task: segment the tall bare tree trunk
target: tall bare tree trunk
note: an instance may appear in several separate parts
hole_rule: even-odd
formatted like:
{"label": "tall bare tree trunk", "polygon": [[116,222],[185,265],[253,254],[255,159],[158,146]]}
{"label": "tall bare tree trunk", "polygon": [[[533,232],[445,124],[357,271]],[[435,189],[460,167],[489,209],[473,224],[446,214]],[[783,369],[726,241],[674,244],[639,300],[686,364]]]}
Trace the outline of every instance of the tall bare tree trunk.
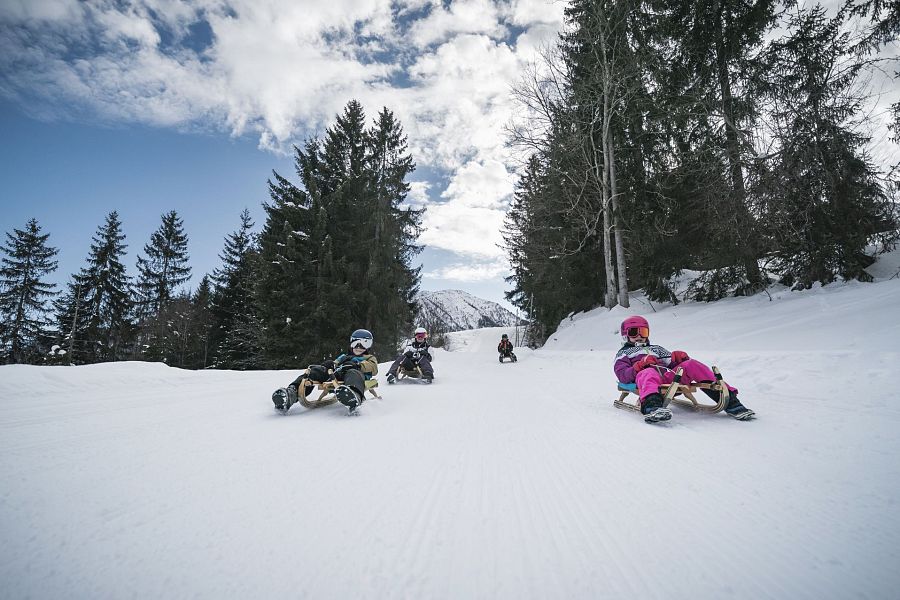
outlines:
{"label": "tall bare tree trunk", "polygon": [[618,303],[625,308],[629,307],[628,287],[626,265],[618,204],[618,194],[616,182],[615,159],[615,146],[612,131],[607,137],[607,155],[609,163],[612,221],[616,260],[616,272],[618,279]]}

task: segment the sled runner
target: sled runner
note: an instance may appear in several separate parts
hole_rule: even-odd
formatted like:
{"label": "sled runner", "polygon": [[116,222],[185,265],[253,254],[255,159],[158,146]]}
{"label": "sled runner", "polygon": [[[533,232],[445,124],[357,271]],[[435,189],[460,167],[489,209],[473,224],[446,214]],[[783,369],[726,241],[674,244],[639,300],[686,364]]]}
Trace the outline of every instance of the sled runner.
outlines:
{"label": "sled runner", "polygon": [[430,379],[426,377],[418,364],[417,364],[414,369],[407,369],[401,365],[398,371],[398,375],[397,380],[409,379],[411,382],[414,381],[418,383],[431,383]]}
{"label": "sled runner", "polygon": [[[342,383],[333,378],[321,383],[312,381],[304,378],[301,383],[298,394],[297,402],[307,409],[312,409],[330,405],[337,401],[334,392],[335,388]],[[374,398],[382,399],[375,389],[379,385],[376,379],[365,380],[365,385],[366,391],[372,394]],[[314,401],[304,395],[303,391],[307,385],[312,385],[321,392]]]}
{"label": "sled runner", "polygon": [[[664,397],[664,407],[668,407],[670,403],[698,411],[712,414],[722,411],[726,406],[730,398],[730,392],[717,367],[712,367],[716,380],[710,383],[680,384],[683,368],[676,369],[673,383],[660,386],[660,392]],[[641,410],[639,402],[630,403],[625,400],[631,394],[638,395],[638,389],[635,383],[626,384],[618,383],[618,391],[622,393],[619,398],[614,401],[614,406],[618,408],[640,412]],[[704,389],[719,392],[719,401],[715,404],[702,404],[694,396],[694,392]],[[685,398],[678,398],[679,394]]]}

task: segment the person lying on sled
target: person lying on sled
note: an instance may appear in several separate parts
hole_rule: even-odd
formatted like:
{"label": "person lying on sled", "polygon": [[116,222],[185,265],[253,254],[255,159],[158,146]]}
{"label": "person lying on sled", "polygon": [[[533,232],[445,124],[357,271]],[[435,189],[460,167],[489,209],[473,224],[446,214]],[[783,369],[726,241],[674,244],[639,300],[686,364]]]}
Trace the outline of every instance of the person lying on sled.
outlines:
{"label": "person lying on sled", "polygon": [[[664,399],[660,391],[660,386],[674,382],[676,368],[683,368],[682,383],[714,382],[716,377],[710,367],[695,359],[690,358],[685,351],[677,350],[672,352],[661,346],[650,343],[650,329],[647,320],[639,316],[633,316],[624,320],[619,327],[624,344],[615,357],[614,370],[619,382],[625,384],[636,383],[639,391],[641,412],[651,422],[671,419],[671,410],[663,407]],[[743,405],[737,398],[738,390],[729,385],[730,400],[725,409],[726,413],[739,420],[747,420],[754,416],[754,412]],[[702,389],[705,393],[718,403],[719,393],[714,390]]]}

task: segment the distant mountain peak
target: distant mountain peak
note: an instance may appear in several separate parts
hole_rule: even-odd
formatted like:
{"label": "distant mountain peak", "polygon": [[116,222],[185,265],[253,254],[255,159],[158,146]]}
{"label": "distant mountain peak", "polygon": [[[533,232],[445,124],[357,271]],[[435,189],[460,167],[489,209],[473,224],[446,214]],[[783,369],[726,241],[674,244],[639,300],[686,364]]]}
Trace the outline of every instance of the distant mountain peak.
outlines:
{"label": "distant mountain peak", "polygon": [[477,297],[462,290],[439,290],[441,291],[420,292],[417,298],[419,309],[417,320],[431,330],[446,332],[468,330],[489,327],[513,326],[522,321],[511,312],[497,303]]}

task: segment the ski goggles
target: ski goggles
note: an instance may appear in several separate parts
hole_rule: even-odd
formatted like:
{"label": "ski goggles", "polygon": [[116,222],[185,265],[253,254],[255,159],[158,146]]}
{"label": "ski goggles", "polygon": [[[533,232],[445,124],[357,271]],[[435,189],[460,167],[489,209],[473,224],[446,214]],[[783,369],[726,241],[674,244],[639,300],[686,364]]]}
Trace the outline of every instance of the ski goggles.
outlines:
{"label": "ski goggles", "polygon": [[351,349],[360,348],[366,350],[372,347],[372,340],[368,338],[356,338],[351,340],[350,345]]}
{"label": "ski goggles", "polygon": [[626,332],[629,337],[634,337],[641,336],[639,337],[649,338],[649,327],[628,327]]}
{"label": "ski goggles", "polygon": [[425,333],[418,333],[414,335],[417,340],[421,340],[425,339],[426,335]]}

